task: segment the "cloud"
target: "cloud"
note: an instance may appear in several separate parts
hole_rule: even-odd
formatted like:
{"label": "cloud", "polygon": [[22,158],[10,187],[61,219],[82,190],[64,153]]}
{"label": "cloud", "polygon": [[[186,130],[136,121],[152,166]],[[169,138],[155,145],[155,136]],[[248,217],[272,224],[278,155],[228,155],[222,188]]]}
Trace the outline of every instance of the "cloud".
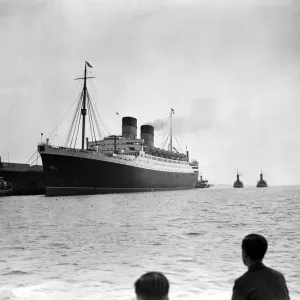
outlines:
{"label": "cloud", "polygon": [[[212,178],[220,182],[234,175],[237,167],[246,175],[256,180],[257,174],[249,174],[263,167],[270,180],[279,181],[277,173],[281,173],[288,183],[297,181],[297,174],[294,165],[299,165],[297,129],[300,125],[297,113],[299,109],[300,51],[300,19],[299,2],[261,0],[191,1],[105,1],[70,1],[18,1],[0,1],[0,37],[2,41],[0,66],[5,72],[0,73],[1,93],[0,127],[2,140],[1,148],[2,156],[9,151],[15,160],[26,161],[36,149],[41,132],[48,133],[57,125],[76,97],[72,92],[77,84],[72,80],[81,75],[85,59],[92,63],[98,95],[99,110],[108,131],[117,133],[121,132],[121,123],[115,114],[134,116],[143,124],[152,124],[156,129],[156,142],[169,132],[169,117],[160,118],[160,113],[174,107],[173,124],[173,135],[182,139]],[[27,140],[22,145],[22,152],[19,145],[22,139]]]}
{"label": "cloud", "polygon": [[27,1],[21,0],[1,0],[0,3],[0,18],[11,17],[21,14],[27,13],[32,14],[33,12],[37,12],[44,9],[49,3],[52,0],[46,1],[48,0],[25,0]]}

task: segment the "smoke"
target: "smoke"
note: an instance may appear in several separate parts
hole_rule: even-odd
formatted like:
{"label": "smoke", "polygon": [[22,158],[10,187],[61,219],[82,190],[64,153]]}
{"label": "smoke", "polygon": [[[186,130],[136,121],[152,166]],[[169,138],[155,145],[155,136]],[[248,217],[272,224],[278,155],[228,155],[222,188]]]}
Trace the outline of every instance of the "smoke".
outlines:
{"label": "smoke", "polygon": [[[172,118],[172,125],[174,133],[175,134],[183,135],[187,133],[194,133],[200,130],[209,130],[212,126],[218,122],[218,117],[216,100],[211,98],[200,98],[193,101],[188,114],[184,115],[177,114],[175,109],[175,113]],[[152,121],[145,123],[154,127],[155,131],[161,131],[168,128],[170,125],[170,121],[169,116],[162,118],[158,118]]]}
{"label": "smoke", "polygon": [[160,118],[159,120],[159,118],[149,122],[147,122],[144,124],[150,125],[154,127],[155,131],[160,131],[167,127],[168,125],[169,127],[169,118],[165,117],[167,118]]}

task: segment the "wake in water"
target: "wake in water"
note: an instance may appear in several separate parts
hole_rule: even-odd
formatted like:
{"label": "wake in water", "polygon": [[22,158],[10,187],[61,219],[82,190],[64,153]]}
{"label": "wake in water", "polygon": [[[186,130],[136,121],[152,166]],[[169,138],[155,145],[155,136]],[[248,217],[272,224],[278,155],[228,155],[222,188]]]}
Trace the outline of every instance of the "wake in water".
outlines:
{"label": "wake in water", "polygon": [[[37,285],[28,286],[9,289],[8,287],[4,287],[0,288],[0,300],[62,300],[60,299],[69,300],[79,299],[92,300],[106,299],[109,300],[135,300],[136,298],[134,291],[133,284],[128,284],[133,286],[130,289],[122,287],[111,286],[111,289],[104,292],[101,288],[101,284],[92,283],[88,284],[84,287],[79,284],[74,284],[58,281],[49,282]],[[186,292],[175,287],[171,286],[169,299],[174,300],[180,300],[184,299],[191,300],[199,299],[212,300],[227,300],[231,298],[231,293],[211,290],[200,292],[198,290],[196,296],[193,291],[189,292]]]}

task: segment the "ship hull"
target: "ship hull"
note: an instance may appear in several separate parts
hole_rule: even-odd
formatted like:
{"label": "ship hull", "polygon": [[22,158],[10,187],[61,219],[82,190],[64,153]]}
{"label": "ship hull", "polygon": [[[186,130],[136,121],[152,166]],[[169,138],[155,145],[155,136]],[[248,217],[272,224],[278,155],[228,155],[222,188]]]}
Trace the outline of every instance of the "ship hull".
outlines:
{"label": "ship hull", "polygon": [[0,190],[0,197],[10,196],[13,195],[13,189],[11,188],[12,189]]}
{"label": "ship hull", "polygon": [[44,176],[43,172],[37,171],[27,171],[13,170],[9,170],[3,169],[0,176],[4,176],[5,179],[11,182],[13,187],[13,191],[12,194],[15,195],[37,195],[44,194],[45,192],[44,180]]}
{"label": "ship hull", "polygon": [[46,195],[49,196],[59,196],[82,195],[89,195],[100,194],[123,193],[132,193],[143,192],[164,191],[177,190],[192,189],[192,187],[164,188],[100,188],[94,187],[90,188],[84,187],[46,187]]}
{"label": "ship hull", "polygon": [[243,183],[234,183],[233,187],[236,188],[243,188],[243,186],[244,188]]}
{"label": "ship hull", "polygon": [[261,188],[269,186],[266,184],[268,183],[263,182],[265,183],[257,183],[257,186],[255,187]]}
{"label": "ship hull", "polygon": [[200,182],[198,181],[195,186],[195,188],[209,188],[210,186],[210,185],[204,182]]}
{"label": "ship hull", "polygon": [[40,152],[42,158],[45,177],[46,193],[47,196],[81,195],[92,194],[120,193],[129,192],[162,191],[168,190],[191,189],[195,186],[198,176],[198,172],[192,172],[188,173],[180,172],[168,172],[153,170],[135,166],[96,159],[82,157],[63,155],[58,155],[44,152]]}

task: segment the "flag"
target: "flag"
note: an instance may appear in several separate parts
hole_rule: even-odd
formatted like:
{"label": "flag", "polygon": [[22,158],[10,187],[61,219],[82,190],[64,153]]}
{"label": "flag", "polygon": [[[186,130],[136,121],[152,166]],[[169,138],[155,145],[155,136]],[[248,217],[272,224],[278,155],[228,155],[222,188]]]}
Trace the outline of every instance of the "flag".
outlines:
{"label": "flag", "polygon": [[117,115],[120,115],[118,114],[120,113],[116,112]]}
{"label": "flag", "polygon": [[175,114],[174,110],[175,109],[171,108],[173,114]]}
{"label": "flag", "polygon": [[93,68],[90,64],[86,61],[87,66],[91,68]]}

